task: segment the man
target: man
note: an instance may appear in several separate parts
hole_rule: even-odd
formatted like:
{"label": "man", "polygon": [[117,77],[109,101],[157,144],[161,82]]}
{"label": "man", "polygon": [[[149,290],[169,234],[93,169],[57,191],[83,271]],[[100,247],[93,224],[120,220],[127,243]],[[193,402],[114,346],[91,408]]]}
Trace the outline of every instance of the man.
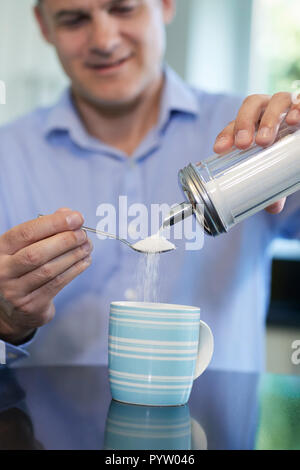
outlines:
{"label": "man", "polygon": [[[162,66],[165,47],[165,25],[172,20],[175,8],[173,0],[41,0],[34,11],[45,39],[55,47],[60,61],[71,82],[71,88],[54,107],[37,111],[0,131],[0,199],[1,203],[0,272],[1,309],[0,314],[0,337],[15,354],[30,352],[24,364],[104,363],[107,359],[108,311],[110,301],[134,297],[137,254],[115,242],[97,240],[91,265],[92,244],[81,229],[84,219],[91,225],[96,222],[96,207],[103,201],[117,207],[119,195],[127,195],[128,204],[175,203],[183,198],[177,184],[177,171],[190,162],[196,162],[211,155],[215,135],[223,128],[213,148],[219,153],[229,150],[233,144],[244,150],[253,142],[255,129],[260,121],[256,142],[265,146],[272,143],[284,118],[291,124],[300,124],[300,106],[292,104],[290,93],[250,96],[241,104],[238,99],[189,89],[169,68]],[[289,199],[283,212],[284,201],[280,201],[268,209],[274,216],[264,211],[217,239],[206,239],[203,250],[196,252],[177,251],[161,259],[161,301],[202,306],[202,316],[212,328],[215,339],[215,350],[212,367],[240,370],[258,370],[263,367],[264,325],[268,297],[270,262],[267,251],[270,242],[279,234],[294,238],[299,234],[299,193]],[[52,214],[38,219],[37,214]]]}

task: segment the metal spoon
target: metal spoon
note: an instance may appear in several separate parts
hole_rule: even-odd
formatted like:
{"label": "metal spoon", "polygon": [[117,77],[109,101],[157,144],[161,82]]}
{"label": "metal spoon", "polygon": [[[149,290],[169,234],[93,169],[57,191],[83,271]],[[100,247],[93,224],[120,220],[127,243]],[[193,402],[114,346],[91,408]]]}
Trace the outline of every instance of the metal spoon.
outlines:
{"label": "metal spoon", "polygon": [[173,249],[167,249],[153,253],[154,252],[148,252],[141,250],[138,249],[132,244],[125,239],[119,237],[109,233],[100,231],[95,229],[84,226],[80,227],[86,231],[106,236],[106,237],[120,241],[128,246],[128,247],[137,252],[145,254],[159,254],[166,253],[174,250]]}
{"label": "metal spoon", "polygon": [[[125,239],[119,237],[109,233],[98,230],[84,226],[82,226],[81,229],[92,233],[101,235],[113,239],[120,241],[125,244],[130,248],[135,251],[140,253],[147,254],[147,252],[138,249],[134,247],[134,245],[129,242]],[[168,249],[166,250],[154,253],[158,253],[166,253],[174,250],[172,249]],[[41,214],[39,214],[39,218],[40,217],[44,216]],[[149,254],[153,254],[153,253],[149,253]]]}

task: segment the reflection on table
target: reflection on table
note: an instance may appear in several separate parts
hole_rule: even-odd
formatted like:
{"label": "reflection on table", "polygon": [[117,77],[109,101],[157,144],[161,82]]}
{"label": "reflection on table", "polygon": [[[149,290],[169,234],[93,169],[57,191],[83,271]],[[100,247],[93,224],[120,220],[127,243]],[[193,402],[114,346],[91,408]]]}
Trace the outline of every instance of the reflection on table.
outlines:
{"label": "reflection on table", "polygon": [[162,407],[138,406],[120,403],[112,400],[109,410],[106,422],[104,449],[111,450],[188,450],[196,449],[204,451],[207,447],[207,441],[205,433],[200,424],[191,418],[188,405],[175,407]]}
{"label": "reflection on table", "polygon": [[209,370],[195,381],[189,403],[182,407],[144,407],[124,404],[112,401],[108,381],[108,372],[106,367],[42,367],[32,368],[0,369],[0,449],[128,449],[175,449],[193,450],[205,449],[300,448],[300,379],[296,377],[284,377]]}
{"label": "reflection on table", "polygon": [[26,407],[24,390],[20,386],[17,381],[13,372],[9,369],[1,370],[0,379],[0,450],[19,450],[17,449],[27,450],[42,449],[43,447],[41,443],[36,440],[34,433],[33,425],[30,416]]}

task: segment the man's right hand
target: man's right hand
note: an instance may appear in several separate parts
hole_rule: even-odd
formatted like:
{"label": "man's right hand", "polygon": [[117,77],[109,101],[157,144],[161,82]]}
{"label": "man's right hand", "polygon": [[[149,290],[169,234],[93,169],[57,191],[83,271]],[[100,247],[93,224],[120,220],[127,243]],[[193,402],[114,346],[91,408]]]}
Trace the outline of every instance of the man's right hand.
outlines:
{"label": "man's right hand", "polygon": [[53,300],[59,291],[85,270],[91,263],[92,244],[84,231],[80,229],[84,221],[82,215],[69,209],[60,209],[53,214],[41,217],[17,226],[0,236],[0,339],[13,344],[19,344],[32,334],[35,329],[47,323],[54,317],[55,311]]}

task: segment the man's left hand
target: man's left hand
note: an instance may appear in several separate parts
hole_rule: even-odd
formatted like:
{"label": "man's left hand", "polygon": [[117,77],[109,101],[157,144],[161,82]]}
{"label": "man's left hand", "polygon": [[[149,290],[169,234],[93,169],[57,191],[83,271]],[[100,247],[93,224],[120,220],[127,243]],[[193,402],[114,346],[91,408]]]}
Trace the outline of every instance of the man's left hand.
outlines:
{"label": "man's left hand", "polygon": [[[234,146],[242,150],[249,148],[254,142],[260,146],[265,147],[273,144],[276,139],[280,126],[284,120],[290,125],[300,125],[300,101],[298,96],[296,105],[293,101],[291,93],[283,92],[279,92],[272,96],[268,95],[256,94],[248,96],[244,101],[238,113],[237,118],[226,126],[217,137],[214,146],[214,151],[218,154],[227,152]],[[270,213],[275,214],[280,213],[283,209],[287,198],[283,198],[265,209]]]}

